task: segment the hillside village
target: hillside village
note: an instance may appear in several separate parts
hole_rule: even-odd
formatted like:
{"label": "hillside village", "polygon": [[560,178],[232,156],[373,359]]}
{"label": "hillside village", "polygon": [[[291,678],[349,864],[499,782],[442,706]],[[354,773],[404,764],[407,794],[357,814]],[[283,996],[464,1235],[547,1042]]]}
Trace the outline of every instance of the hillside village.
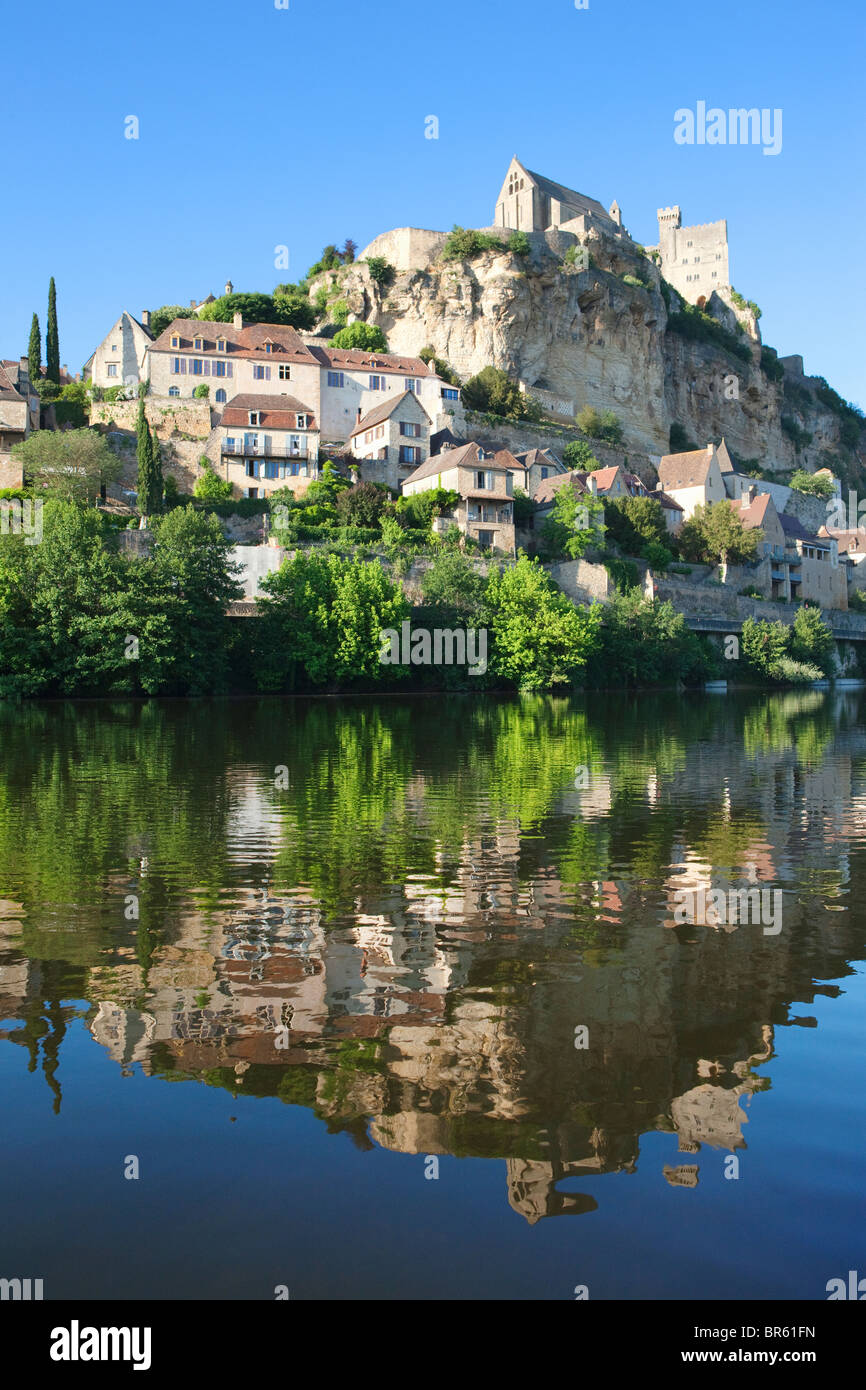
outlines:
{"label": "hillside village", "polygon": [[[679,206],[659,209],[659,244],[647,249],[631,240],[618,203],[603,204],[531,171],[514,158],[496,199],[490,228],[442,233],[405,227],[383,234],[362,251],[329,249],[301,286],[280,286],[268,302],[297,323],[261,318],[261,295],[236,294],[232,284],[166,319],[166,311],[122,312],[76,376],[55,364],[52,390],[31,355],[0,361],[0,488],[24,497],[30,484],[23,444],[41,431],[85,426],[104,437],[120,461],[117,476],[102,487],[100,506],[128,522],[123,544],[139,555],[148,553],[148,518],[139,504],[141,420],[158,456],[165,505],[217,502],[242,567],[246,605],[288,552],[324,541],[371,546],[379,511],[345,510],[342,531],[316,529],[317,484],[331,478],[363,499],[373,487],[393,504],[435,493],[428,515],[431,543],[450,537],[480,562],[538,554],[559,586],[574,602],[608,601],[626,574],[649,597],[666,597],[701,630],[750,615],[791,620],[797,605],[809,603],[837,616],[866,602],[866,531],[840,519],[849,493],[864,478],[864,419],[821,379],[806,377],[800,357],[780,358],[760,341],[759,309],[730,285],[727,222],[684,227]],[[714,549],[706,519],[722,506],[735,539]]]}

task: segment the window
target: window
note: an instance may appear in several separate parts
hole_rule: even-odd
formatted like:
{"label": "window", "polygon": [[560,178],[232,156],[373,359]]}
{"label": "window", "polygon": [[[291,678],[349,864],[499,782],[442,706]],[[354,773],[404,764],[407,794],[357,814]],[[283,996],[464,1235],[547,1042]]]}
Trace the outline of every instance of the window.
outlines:
{"label": "window", "polygon": [[421,449],[415,446],[401,445],[399,451],[399,463],[419,464],[421,460]]}
{"label": "window", "polygon": [[501,523],[509,524],[511,520],[511,508],[509,505],[498,510],[496,520]]}
{"label": "window", "polygon": [[687,247],[692,247],[693,243],[690,239],[689,241],[685,242]]}
{"label": "window", "polygon": [[249,424],[252,426],[257,426],[261,424],[261,412],[257,411],[249,411]]}
{"label": "window", "polygon": [[369,390],[387,390],[387,382],[385,376],[373,375],[369,376]]}
{"label": "window", "polygon": [[225,403],[227,398],[225,389],[221,388],[216,391],[215,395],[215,399],[216,403]]}
{"label": "window", "polygon": [[494,533],[489,530],[479,530],[477,534],[477,538],[479,546],[486,549],[493,547]]}
{"label": "window", "polygon": [[253,478],[257,476],[257,465],[255,461],[249,459],[245,461],[245,476]]}
{"label": "window", "polygon": [[541,476],[542,480],[546,480],[549,475],[549,468],[542,466],[541,471]]}
{"label": "window", "polygon": [[168,393],[170,397],[180,397],[180,391],[178,387],[173,385],[169,389]]}
{"label": "window", "polygon": [[492,505],[482,504],[480,511],[481,513],[480,519],[485,522],[490,522],[495,520],[495,509]]}
{"label": "window", "polygon": [[253,364],[253,378],[259,380],[270,380],[270,375],[271,371],[270,367],[263,364]]}
{"label": "window", "polygon": [[265,464],[265,479],[278,479],[278,462],[269,460]]}
{"label": "window", "polygon": [[204,375],[203,367],[203,363],[202,359],[190,359],[190,373],[196,375]]}
{"label": "window", "polygon": [[118,349],[116,344],[112,344],[112,352],[117,352]]}
{"label": "window", "polygon": [[216,341],[216,350],[220,352],[227,352],[227,341],[223,337],[219,337]]}
{"label": "window", "polygon": [[298,436],[290,436],[289,443],[289,449],[290,455],[299,456],[301,452],[301,438]]}
{"label": "window", "polygon": [[455,401],[459,399],[459,390],[452,388],[443,388],[441,394],[443,400]]}
{"label": "window", "polygon": [[364,433],[364,443],[368,444],[372,441],[373,437],[373,432],[374,431],[370,430]]}
{"label": "window", "polygon": [[467,510],[467,517],[469,521],[477,521],[479,518],[479,506],[475,503],[469,503]]}
{"label": "window", "polygon": [[298,414],[296,418],[296,424],[298,429],[306,429],[309,427],[307,414]]}
{"label": "window", "polygon": [[328,371],[327,376],[327,383],[328,387],[339,388],[343,388],[345,383],[344,373],[335,371]]}
{"label": "window", "polygon": [[173,334],[170,341],[171,348],[179,348],[180,344],[180,340],[178,334]]}
{"label": "window", "polygon": [[107,364],[107,372],[108,376],[117,376],[117,364],[112,362]]}
{"label": "window", "polygon": [[273,350],[273,343],[270,341],[266,341],[264,345],[265,352],[270,354]]}
{"label": "window", "polygon": [[493,490],[494,486],[493,473],[489,471],[478,471],[475,475],[476,481],[475,485],[478,490]]}
{"label": "window", "polygon": [[203,351],[203,339],[199,336],[195,337],[193,342],[194,350],[199,351]]}
{"label": "window", "polygon": [[376,439],[384,437],[385,429],[385,425],[380,425],[375,428],[375,432],[374,436]]}
{"label": "window", "polygon": [[291,380],[291,366],[288,364],[280,364],[278,368],[278,375],[280,380]]}
{"label": "window", "polygon": [[245,496],[251,499],[258,499],[258,488],[249,488],[245,490]]}
{"label": "window", "polygon": [[400,434],[406,437],[417,438],[421,438],[421,425],[416,423],[400,422]]}
{"label": "window", "polygon": [[227,375],[227,369],[229,365],[225,362],[215,360],[210,363],[211,373],[214,376],[223,377]]}
{"label": "window", "polygon": [[236,441],[234,437],[226,437],[224,441],[225,452],[235,452]]}
{"label": "window", "polygon": [[404,389],[418,395],[420,388],[420,382],[415,378],[406,378],[404,381]]}

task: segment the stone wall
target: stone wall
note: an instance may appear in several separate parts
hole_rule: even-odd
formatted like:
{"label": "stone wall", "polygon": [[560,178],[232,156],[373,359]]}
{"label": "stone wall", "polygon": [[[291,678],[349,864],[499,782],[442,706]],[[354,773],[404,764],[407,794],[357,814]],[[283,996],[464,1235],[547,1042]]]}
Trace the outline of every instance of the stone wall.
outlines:
{"label": "stone wall", "polygon": [[[170,398],[148,397],[145,401],[145,414],[151,430],[155,431],[160,440],[171,438],[176,433],[200,439],[208,439],[211,431],[211,412],[209,402],[205,400],[190,400],[176,401]],[[95,426],[110,426],[118,430],[135,431],[139,401],[94,402],[90,410],[90,425]]]}
{"label": "stone wall", "polygon": [[610,577],[605,567],[582,559],[577,559],[554,564],[549,567],[549,573],[555,584],[575,603],[585,604],[595,601],[608,602],[612,592]]}
{"label": "stone wall", "polygon": [[0,456],[0,488],[20,488],[23,483],[23,466],[9,455]]}

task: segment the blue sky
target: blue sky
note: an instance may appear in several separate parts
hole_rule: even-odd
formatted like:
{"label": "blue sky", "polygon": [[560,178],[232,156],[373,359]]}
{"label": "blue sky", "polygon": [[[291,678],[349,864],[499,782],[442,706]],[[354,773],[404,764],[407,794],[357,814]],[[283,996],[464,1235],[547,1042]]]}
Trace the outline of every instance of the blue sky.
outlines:
{"label": "blue sky", "polygon": [[[124,307],[133,312],[220,292],[228,277],[237,289],[271,290],[279,280],[300,278],[326,243],[352,237],[361,246],[392,226],[487,225],[510,156],[609,205],[616,196],[631,234],[647,245],[657,240],[656,208],[679,202],[686,224],[728,217],[731,281],[763,307],[762,333],[781,353],[802,352],[807,371],[824,375],[841,394],[866,408],[863,327],[866,315],[863,266],[864,13],[863,0],[729,0],[722,6],[595,0],[579,11],[572,0],[436,0],[412,5],[403,0],[290,0],[286,11],[267,0],[151,0],[143,7],[92,0],[86,11],[50,0],[40,10],[25,10],[0,92],[7,188],[20,190],[4,203],[0,288],[0,357],[24,354],[33,310],[44,324],[48,277],[58,282],[61,360],[77,371]],[[718,107],[782,108],[784,141],[778,156],[765,156],[759,146],[680,146],[673,141],[674,112],[701,100]],[[274,270],[274,247],[289,246],[290,271]],[[126,116],[139,117],[140,139],[124,139]],[[439,117],[439,140],[424,139],[426,116]]]}

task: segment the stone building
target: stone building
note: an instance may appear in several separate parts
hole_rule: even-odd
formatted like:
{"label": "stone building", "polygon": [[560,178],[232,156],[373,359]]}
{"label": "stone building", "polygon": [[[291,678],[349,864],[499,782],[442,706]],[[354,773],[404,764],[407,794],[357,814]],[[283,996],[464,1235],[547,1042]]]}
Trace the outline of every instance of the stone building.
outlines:
{"label": "stone building", "polygon": [[25,356],[17,361],[9,360],[0,361],[0,487],[20,487],[22,483],[22,465],[11,457],[12,446],[26,439],[32,431],[39,429],[40,417],[40,401],[34,386],[30,382],[28,360]]}
{"label": "stone building", "polygon": [[381,403],[359,420],[349,438],[354,458],[365,461],[359,472],[364,481],[382,482],[395,491],[399,491],[400,485],[429,455],[430,418],[416,394],[408,390]]}
{"label": "stone building", "polygon": [[318,475],[318,464],[320,435],[313,412],[302,402],[287,394],[275,396],[246,393],[233,397],[226,405],[219,427],[222,476],[233,484],[244,497],[258,498],[288,485],[299,496]]}
{"label": "stone building", "polygon": [[98,387],[107,388],[125,385],[134,395],[140,382],[146,379],[145,363],[148,347],[154,342],[146,324],[150,314],[145,311],[144,322],[140,322],[124,311],[83,367],[82,375],[85,380],[91,380]]}
{"label": "stone building", "polygon": [[695,304],[702,298],[708,299],[714,290],[730,286],[728,256],[727,220],[686,227],[681,226],[681,210],[679,206],[658,209],[659,239],[658,246],[653,249],[658,251],[662,276],[689,302]]}
{"label": "stone building", "polygon": [[456,491],[460,496],[453,513],[437,518],[435,524],[440,532],[454,524],[484,549],[496,549],[511,555],[515,553],[512,479],[508,468],[497,463],[494,457],[475,441],[471,441],[461,447],[450,449],[428,459],[402,484],[403,496],[410,496],[436,487]]}
{"label": "stone building", "polygon": [[726,500],[728,495],[723,474],[733,472],[733,466],[723,439],[718,447],[710,442],[705,448],[662,456],[658,466],[659,484],[666,494],[683,508],[684,519],[690,518],[696,507]]}
{"label": "stone building", "polygon": [[553,227],[579,234],[587,231],[595,221],[611,235],[623,229],[619,204],[614,202],[609,212],[597,201],[529,170],[514,156],[511,162],[496,202],[494,217],[494,226],[529,232],[543,232]]}

